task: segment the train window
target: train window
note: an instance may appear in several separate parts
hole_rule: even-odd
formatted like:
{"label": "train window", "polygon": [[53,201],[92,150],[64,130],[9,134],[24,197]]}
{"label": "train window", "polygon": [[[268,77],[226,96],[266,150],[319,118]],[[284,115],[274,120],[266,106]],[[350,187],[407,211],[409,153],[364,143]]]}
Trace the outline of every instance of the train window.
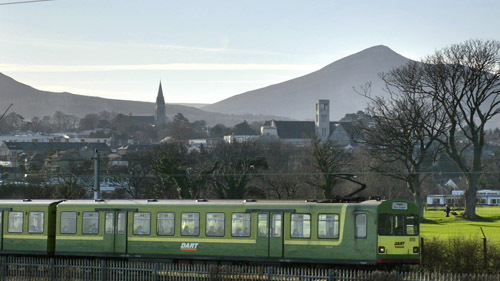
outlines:
{"label": "train window", "polygon": [[181,234],[185,236],[198,236],[199,234],[199,213],[182,213],[181,223],[182,227]]}
{"label": "train window", "polygon": [[17,233],[19,233],[23,232],[23,212],[9,212],[8,232]]}
{"label": "train window", "polygon": [[105,216],[105,234],[113,234],[114,232],[114,213],[110,212],[107,212]]}
{"label": "train window", "polygon": [[311,218],[310,214],[291,214],[291,237],[294,238],[310,238],[310,226]]}
{"label": "train window", "polygon": [[318,237],[321,238],[339,238],[339,215],[337,214],[319,214],[318,221]]}
{"label": "train window", "polygon": [[149,235],[150,233],[150,226],[151,214],[147,212],[136,212],[135,214],[134,212],[133,229],[133,234],[136,235]]}
{"label": "train window", "polygon": [[367,236],[367,215],[365,214],[356,214],[355,219],[355,237],[358,238],[366,238]]}
{"label": "train window", "polygon": [[394,231],[394,219],[393,215],[389,214],[381,214],[380,216],[379,214],[378,233],[380,235],[393,235]]}
{"label": "train window", "polygon": [[98,234],[99,230],[99,213],[97,212],[83,212],[82,221],[82,233],[85,234]]}
{"label": "train window", "polygon": [[77,220],[77,216],[76,212],[61,212],[61,221],[60,230],[61,234],[75,234],[76,232]]}
{"label": "train window", "polygon": [[272,237],[281,237],[282,225],[282,214],[273,214],[272,217],[272,227],[271,231]]}
{"label": "train window", "polygon": [[268,215],[266,214],[258,214],[258,236],[261,237],[268,237]]}
{"label": "train window", "polygon": [[404,225],[404,215],[398,214],[400,215],[395,215],[395,224],[394,231],[395,235],[404,235],[404,230],[405,232]]}
{"label": "train window", "polygon": [[419,224],[418,217],[414,216],[406,216],[406,224],[405,222],[406,228],[406,234],[409,235],[418,235],[419,233]]}
{"label": "train window", "polygon": [[251,214],[249,213],[233,213],[232,216],[232,236],[250,237],[250,226]]}
{"label": "train window", "polygon": [[28,226],[28,232],[31,233],[43,233],[44,223],[44,213],[42,212],[31,212],[29,213]]}
{"label": "train window", "polygon": [[175,231],[175,214],[173,213],[166,213],[162,212],[157,214],[157,234],[160,235],[170,235],[168,236],[174,235]]}
{"label": "train window", "polygon": [[207,213],[206,222],[206,235],[209,236],[224,236],[224,228],[225,214],[223,213]]}

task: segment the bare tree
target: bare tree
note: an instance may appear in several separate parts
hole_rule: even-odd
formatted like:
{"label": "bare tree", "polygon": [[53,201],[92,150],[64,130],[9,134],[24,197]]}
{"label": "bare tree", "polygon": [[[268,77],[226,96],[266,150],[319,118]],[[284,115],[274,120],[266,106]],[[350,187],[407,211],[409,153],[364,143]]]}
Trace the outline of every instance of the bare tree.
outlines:
{"label": "bare tree", "polygon": [[213,156],[215,161],[213,169],[213,173],[215,180],[214,185],[219,198],[230,199],[242,199],[247,196],[256,197],[264,197],[263,190],[253,185],[253,181],[258,175],[259,171],[268,169],[268,164],[266,158],[261,156],[262,152],[259,146],[256,142],[234,143],[230,143],[220,142],[213,151]]}
{"label": "bare tree", "polygon": [[[472,219],[476,218],[476,195],[479,181],[482,171],[482,155],[485,142],[485,127],[488,121],[500,112],[500,41],[492,40],[485,41],[479,40],[471,40],[447,47],[424,59],[423,89],[425,94],[432,98],[444,111],[448,121],[446,129],[446,134],[442,141],[450,158],[455,162],[466,178],[465,205],[465,217]],[[472,157],[464,155],[467,150],[472,152]],[[458,138],[463,134],[463,139]]]}
{"label": "bare tree", "polygon": [[166,184],[175,188],[179,199],[187,199],[200,198],[200,195],[206,194],[206,188],[207,184],[212,178],[215,167],[205,169],[204,164],[205,157],[196,151],[189,152],[187,146],[180,142],[175,142],[164,145],[161,152],[152,160],[153,170],[157,176],[161,178]]}
{"label": "bare tree", "polygon": [[414,201],[420,208],[420,218],[423,219],[423,213],[422,182],[426,176],[425,169],[433,158],[438,151],[438,138],[442,135],[444,125],[442,113],[432,100],[422,94],[422,68],[420,64],[412,61],[401,67],[379,75],[385,83],[384,90],[390,94],[388,98],[369,96],[370,87],[362,87],[365,96],[372,101],[367,111],[371,117],[371,124],[365,124],[361,128],[363,139],[373,160],[370,164],[373,171],[404,181],[413,196]]}
{"label": "bare tree", "polygon": [[312,180],[310,183],[318,187],[322,190],[323,196],[326,199],[334,199],[339,196],[334,193],[334,188],[342,179],[339,174],[344,173],[349,165],[349,158],[343,148],[342,148],[335,143],[329,140],[323,141],[319,138],[315,137],[312,141],[312,150],[314,170],[315,172]]}

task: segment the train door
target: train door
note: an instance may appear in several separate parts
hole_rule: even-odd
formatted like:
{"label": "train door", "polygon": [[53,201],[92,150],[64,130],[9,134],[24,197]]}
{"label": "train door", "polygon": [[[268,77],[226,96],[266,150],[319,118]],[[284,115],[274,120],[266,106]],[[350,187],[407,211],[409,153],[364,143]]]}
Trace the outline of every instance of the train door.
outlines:
{"label": "train door", "polygon": [[270,212],[271,219],[270,217],[271,222],[269,244],[269,257],[273,257],[273,258],[277,257],[282,258],[283,256],[283,213],[278,213]]}
{"label": "train door", "polygon": [[257,224],[258,232],[257,230],[256,249],[256,255],[260,257],[281,258],[283,257],[283,213],[279,212],[267,212],[263,213],[257,213]]}
{"label": "train door", "polygon": [[105,214],[105,235],[108,236],[109,240],[112,241],[111,244],[112,252],[116,254],[123,254],[127,252],[127,211],[106,211]]}

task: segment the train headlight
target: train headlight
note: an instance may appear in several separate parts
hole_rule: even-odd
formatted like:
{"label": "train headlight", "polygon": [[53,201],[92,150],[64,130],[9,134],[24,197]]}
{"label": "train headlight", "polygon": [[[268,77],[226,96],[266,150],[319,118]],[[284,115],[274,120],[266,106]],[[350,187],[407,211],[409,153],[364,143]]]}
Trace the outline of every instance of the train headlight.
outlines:
{"label": "train headlight", "polygon": [[413,253],[419,253],[419,247],[413,247]]}
{"label": "train headlight", "polygon": [[385,253],[386,252],[385,247],[381,246],[381,248],[380,246],[378,250],[379,252],[380,253]]}

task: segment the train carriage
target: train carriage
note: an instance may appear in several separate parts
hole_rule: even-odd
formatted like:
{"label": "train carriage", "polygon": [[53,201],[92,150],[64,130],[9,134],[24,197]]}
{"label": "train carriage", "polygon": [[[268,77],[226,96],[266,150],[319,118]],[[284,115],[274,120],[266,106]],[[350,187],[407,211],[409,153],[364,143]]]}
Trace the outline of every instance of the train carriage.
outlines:
{"label": "train carriage", "polygon": [[54,239],[55,235],[56,207],[60,200],[0,200],[0,254],[39,254],[46,255],[54,253],[55,247]]}
{"label": "train carriage", "polygon": [[245,262],[254,261],[341,264],[413,263],[419,261],[418,209],[413,203],[400,200],[377,201],[373,200],[360,203],[330,203],[295,201],[215,200],[120,200],[107,201],[73,200],[60,203],[57,208],[56,241],[56,254],[61,255],[84,255],[174,259],[187,260],[195,259],[236,261]]}

